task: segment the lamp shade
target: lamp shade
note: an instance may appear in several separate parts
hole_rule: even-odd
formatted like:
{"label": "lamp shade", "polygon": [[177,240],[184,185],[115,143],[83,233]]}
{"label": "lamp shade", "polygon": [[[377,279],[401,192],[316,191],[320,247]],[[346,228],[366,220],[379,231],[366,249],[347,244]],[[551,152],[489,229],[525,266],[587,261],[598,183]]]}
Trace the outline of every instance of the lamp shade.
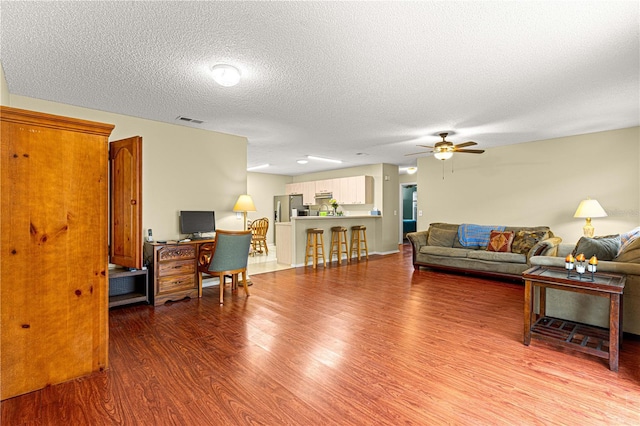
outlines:
{"label": "lamp shade", "polygon": [[233,212],[247,212],[251,211],[252,212],[256,211],[256,209],[252,199],[250,195],[244,194],[239,196],[233,208]]}
{"label": "lamp shade", "polygon": [[584,218],[605,217],[608,215],[597,200],[590,199],[586,199],[581,201],[574,215],[575,218]]}

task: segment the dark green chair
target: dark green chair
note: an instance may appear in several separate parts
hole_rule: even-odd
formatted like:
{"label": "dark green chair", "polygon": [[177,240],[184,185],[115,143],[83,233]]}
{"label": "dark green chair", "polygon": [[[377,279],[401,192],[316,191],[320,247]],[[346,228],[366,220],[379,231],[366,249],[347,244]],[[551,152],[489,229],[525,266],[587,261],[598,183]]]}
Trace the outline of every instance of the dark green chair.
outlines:
{"label": "dark green chair", "polygon": [[246,295],[250,295],[248,290],[247,281],[247,267],[249,251],[251,245],[252,235],[251,230],[243,231],[235,231],[217,230],[216,232],[214,245],[208,264],[202,264],[198,267],[200,272],[219,277],[220,285],[220,304],[223,304],[225,276],[231,276],[233,288],[237,285],[239,274],[242,274],[242,281]]}

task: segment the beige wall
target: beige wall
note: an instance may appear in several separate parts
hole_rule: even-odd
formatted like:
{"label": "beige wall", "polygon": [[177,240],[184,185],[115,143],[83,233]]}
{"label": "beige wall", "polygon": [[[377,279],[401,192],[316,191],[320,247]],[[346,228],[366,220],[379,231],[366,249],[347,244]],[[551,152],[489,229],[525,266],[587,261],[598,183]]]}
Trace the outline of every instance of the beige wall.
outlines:
{"label": "beige wall", "polygon": [[0,105],[3,105],[8,106],[9,104],[9,92],[3,68],[1,62],[0,64]]}
{"label": "beige wall", "polygon": [[19,96],[10,95],[10,106],[24,109],[114,124],[115,128],[109,140],[115,140],[138,135],[143,137],[143,229],[152,228],[155,239],[172,239],[180,237],[178,215],[180,210],[214,210],[216,214],[216,224],[218,229],[243,229],[242,221],[237,220],[232,210],[238,195],[247,192],[247,139],[242,137],[137,118]]}
{"label": "beige wall", "polygon": [[423,210],[423,216],[418,218],[418,230],[425,230],[431,222],[521,225],[547,225],[566,242],[576,242],[582,234],[583,219],[574,219],[573,215],[580,201],[588,197],[598,200],[608,213],[609,217],[592,219],[597,235],[613,234],[628,231],[640,224],[640,127],[630,128],[526,143],[488,149],[483,155],[458,154],[444,164],[444,176],[441,162],[431,157],[418,158],[418,210]]}
{"label": "beige wall", "polygon": [[273,237],[275,229],[274,220],[273,196],[285,194],[285,185],[292,182],[292,176],[268,174],[263,173],[249,172],[247,175],[247,186],[248,194],[251,195],[257,210],[248,214],[249,220],[265,217],[269,218],[269,227],[267,235],[267,239],[268,243],[273,243]]}

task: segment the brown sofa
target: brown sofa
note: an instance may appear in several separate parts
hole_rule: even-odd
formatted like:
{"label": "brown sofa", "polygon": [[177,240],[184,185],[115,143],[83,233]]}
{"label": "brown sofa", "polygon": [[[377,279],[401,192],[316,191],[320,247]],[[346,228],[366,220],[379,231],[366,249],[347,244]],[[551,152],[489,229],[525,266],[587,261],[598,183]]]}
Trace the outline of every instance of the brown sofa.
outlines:
{"label": "brown sofa", "polygon": [[530,258],[535,255],[554,256],[561,239],[554,236],[548,226],[527,227],[506,226],[503,231],[512,231],[514,235],[513,246],[518,248],[513,252],[497,252],[487,250],[486,246],[463,246],[459,239],[458,232],[460,225],[444,223],[432,223],[428,230],[409,233],[407,237],[413,245],[413,266],[417,269],[421,266],[437,269],[517,279],[521,279],[522,272],[531,267]]}

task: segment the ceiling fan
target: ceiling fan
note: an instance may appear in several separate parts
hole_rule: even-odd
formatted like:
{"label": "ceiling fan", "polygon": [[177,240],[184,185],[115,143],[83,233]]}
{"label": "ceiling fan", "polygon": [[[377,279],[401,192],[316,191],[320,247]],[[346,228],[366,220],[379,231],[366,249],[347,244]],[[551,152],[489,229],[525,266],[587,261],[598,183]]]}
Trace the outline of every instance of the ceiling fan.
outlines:
{"label": "ceiling fan", "polygon": [[[476,149],[463,149],[467,147],[477,145],[477,143],[473,141],[469,141],[454,145],[453,143],[446,140],[448,133],[440,133],[441,141],[436,143],[435,146],[417,145],[418,146],[431,149],[433,153],[435,158],[441,160],[446,160],[452,157],[454,153],[467,153],[480,154],[484,153],[484,150]],[[405,154],[408,156],[422,154],[425,152],[417,152],[419,153]]]}

